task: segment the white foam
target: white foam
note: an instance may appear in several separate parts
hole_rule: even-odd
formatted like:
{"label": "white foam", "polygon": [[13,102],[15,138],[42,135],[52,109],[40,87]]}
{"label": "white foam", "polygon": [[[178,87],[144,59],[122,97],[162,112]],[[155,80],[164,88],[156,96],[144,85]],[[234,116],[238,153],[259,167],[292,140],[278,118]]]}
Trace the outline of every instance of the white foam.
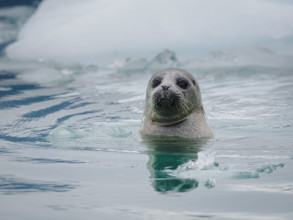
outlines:
{"label": "white foam", "polygon": [[277,40],[285,37],[292,36],[293,24],[293,4],[281,4],[277,1],[266,1],[244,0],[240,1],[224,0],[217,2],[210,0],[203,1],[197,0],[174,1],[164,0],[157,1],[153,0],[144,1],[128,0],[88,0],[84,1],[74,0],[51,0],[42,2],[36,12],[25,25],[19,35],[18,41],[9,46],[6,51],[10,58],[19,59],[40,60],[38,59],[90,63],[107,63],[116,59],[125,58],[129,56],[149,58],[149,56],[168,48],[177,52],[180,58],[183,51],[190,50],[192,55],[201,49],[222,49],[228,47],[249,44],[257,44],[269,39]]}
{"label": "white foam", "polygon": [[258,178],[265,174],[269,174],[280,168],[284,167],[284,164],[274,160],[274,163],[267,163],[266,161],[257,163],[229,163],[221,163],[215,162],[216,157],[215,152],[211,150],[207,150],[198,153],[198,159],[194,161],[189,161],[179,166],[175,170],[169,169],[163,170],[169,175],[178,178],[184,178],[195,179],[208,188],[212,188],[216,186],[216,181],[219,180],[229,178],[235,179]]}

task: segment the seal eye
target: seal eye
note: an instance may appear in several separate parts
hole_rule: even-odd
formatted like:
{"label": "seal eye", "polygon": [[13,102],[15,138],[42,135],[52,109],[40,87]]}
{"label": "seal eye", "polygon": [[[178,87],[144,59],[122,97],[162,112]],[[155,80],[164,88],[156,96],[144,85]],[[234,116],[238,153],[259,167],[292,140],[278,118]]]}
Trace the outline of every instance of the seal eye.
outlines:
{"label": "seal eye", "polygon": [[178,81],[177,79],[177,85],[183,89],[187,89],[189,86],[189,82],[187,80],[183,79],[179,79]]}
{"label": "seal eye", "polygon": [[161,79],[155,78],[152,82],[152,88],[154,88],[161,84]]}

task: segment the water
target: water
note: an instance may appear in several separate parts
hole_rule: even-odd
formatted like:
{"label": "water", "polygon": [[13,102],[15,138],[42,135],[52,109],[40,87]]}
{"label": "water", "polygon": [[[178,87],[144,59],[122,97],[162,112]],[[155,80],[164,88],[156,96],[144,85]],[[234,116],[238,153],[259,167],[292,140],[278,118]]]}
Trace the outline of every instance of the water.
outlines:
{"label": "water", "polygon": [[[181,62],[169,51],[162,53],[160,59],[122,64],[103,67],[91,65],[71,64],[43,61],[14,61],[2,56],[0,62],[0,193],[0,201],[1,219],[161,219],[291,219],[293,215],[292,209],[293,199],[293,102],[292,98],[293,90],[292,58],[280,56],[259,48],[244,50],[215,54],[206,60]],[[215,139],[189,141],[179,139],[149,138],[142,138],[138,132],[143,111],[146,85],[151,75],[166,64],[187,69],[194,74],[200,85],[207,116],[215,132]],[[239,64],[237,57],[242,60]]]}

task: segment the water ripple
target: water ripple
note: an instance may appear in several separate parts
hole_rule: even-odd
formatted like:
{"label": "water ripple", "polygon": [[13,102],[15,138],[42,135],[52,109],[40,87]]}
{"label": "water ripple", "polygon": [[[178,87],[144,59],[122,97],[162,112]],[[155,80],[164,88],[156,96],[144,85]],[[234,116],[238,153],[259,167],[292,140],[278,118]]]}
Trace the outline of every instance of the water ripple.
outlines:
{"label": "water ripple", "polygon": [[32,180],[26,180],[19,178],[18,178],[11,176],[0,176],[0,193],[6,194],[8,195],[20,193],[41,192],[49,192],[47,191],[56,192],[65,192],[71,190],[75,188],[73,185],[44,182]]}
{"label": "water ripple", "polygon": [[53,113],[58,112],[61,110],[65,109],[69,106],[76,102],[77,101],[75,98],[74,100],[66,101],[59,103],[61,104],[53,105],[43,109],[30,112],[23,115],[24,118],[41,118]]}
{"label": "water ripple", "polygon": [[19,158],[18,158],[14,161],[23,162],[28,162],[44,164],[44,163],[46,164],[50,163],[49,164],[53,163],[51,164],[79,164],[86,163],[81,161],[75,160],[71,160],[57,159],[41,158],[35,158],[25,157],[21,157]]}
{"label": "water ripple", "polygon": [[21,107],[22,106],[29,105],[34,103],[46,101],[51,100],[55,97],[44,95],[46,96],[38,96],[26,98],[21,99],[17,100],[13,100],[5,101],[0,102],[0,109],[13,108]]}

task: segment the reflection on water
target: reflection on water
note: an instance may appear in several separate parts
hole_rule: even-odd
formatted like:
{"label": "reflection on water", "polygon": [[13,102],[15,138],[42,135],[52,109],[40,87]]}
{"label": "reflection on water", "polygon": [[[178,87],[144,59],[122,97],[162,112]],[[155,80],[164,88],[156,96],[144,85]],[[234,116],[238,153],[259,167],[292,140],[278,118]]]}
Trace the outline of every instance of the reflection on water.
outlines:
{"label": "reflection on water", "polygon": [[202,139],[192,140],[174,137],[160,137],[144,136],[143,139],[149,148],[147,152],[149,159],[147,166],[150,173],[150,178],[155,191],[162,193],[179,192],[185,192],[189,191],[198,187],[198,181],[193,178],[180,178],[170,175],[168,171],[171,170],[175,170],[182,165],[191,161],[196,161],[198,157],[198,153],[207,141],[206,139]]}

